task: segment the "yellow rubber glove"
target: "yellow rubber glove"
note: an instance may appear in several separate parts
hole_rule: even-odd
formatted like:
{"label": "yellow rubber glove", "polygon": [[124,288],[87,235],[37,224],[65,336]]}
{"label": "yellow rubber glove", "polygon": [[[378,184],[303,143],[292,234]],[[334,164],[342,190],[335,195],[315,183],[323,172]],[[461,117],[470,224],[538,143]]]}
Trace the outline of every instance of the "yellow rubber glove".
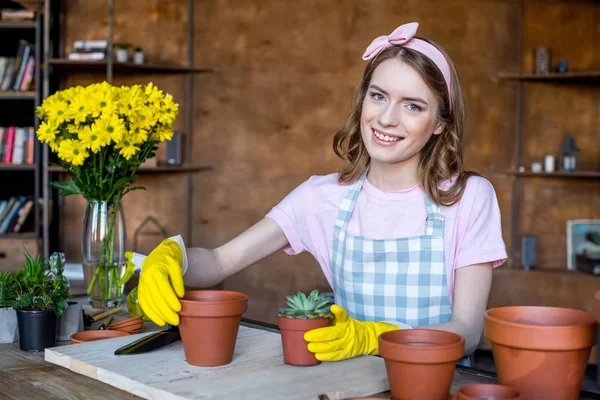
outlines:
{"label": "yellow rubber glove", "polygon": [[144,313],[159,326],[164,326],[166,322],[174,326],[179,325],[179,317],[178,312],[182,310],[179,298],[183,297],[185,292],[183,280],[184,249],[175,241],[169,238],[162,241],[142,262],[142,270],[138,286],[138,299]]}
{"label": "yellow rubber glove", "polygon": [[308,350],[314,354],[319,361],[337,361],[357,357],[363,355],[379,355],[379,349],[378,338],[381,333],[389,331],[399,330],[400,328],[394,325],[383,322],[372,322],[360,321],[349,317],[346,311],[338,305],[335,304],[331,306],[331,311],[334,315],[334,323],[332,326],[314,329],[305,333],[304,338],[308,343]]}

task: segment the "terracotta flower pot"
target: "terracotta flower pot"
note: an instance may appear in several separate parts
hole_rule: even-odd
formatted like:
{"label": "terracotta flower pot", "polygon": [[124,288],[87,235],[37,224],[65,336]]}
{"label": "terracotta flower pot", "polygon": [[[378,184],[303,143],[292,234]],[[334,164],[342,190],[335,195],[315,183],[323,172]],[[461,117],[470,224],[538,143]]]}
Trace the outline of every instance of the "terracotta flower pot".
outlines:
{"label": "terracotta flower pot", "polygon": [[456,393],[453,399],[460,400],[477,400],[493,398],[495,400],[519,400],[520,396],[518,391],[507,386],[491,384],[471,384],[460,388]]}
{"label": "terracotta flower pot", "polygon": [[247,310],[248,298],[246,294],[234,291],[212,290],[187,291],[181,301],[182,309],[179,313],[180,319],[179,329],[181,334],[186,360],[189,364],[200,366],[216,366],[229,364],[232,360],[242,314]]}
{"label": "terracotta flower pot", "polygon": [[485,313],[484,334],[491,342],[499,383],[517,389],[523,400],[574,400],[579,398],[579,392],[591,349],[596,342],[594,314],[582,311],[564,308],[515,306],[490,309]]}
{"label": "terracotta flower pot", "polygon": [[102,330],[89,330],[87,331],[82,331],[72,334],[70,337],[72,344],[76,344],[86,342],[108,339],[116,337],[129,336],[129,333],[120,331]]}
{"label": "terracotta flower pot", "polygon": [[379,336],[380,355],[385,359],[386,369],[392,397],[397,400],[417,399],[422,400],[438,400],[447,398],[452,383],[457,361],[463,356],[465,340],[462,336],[450,332],[425,329],[409,329],[386,332]]}
{"label": "terracotta flower pot", "polygon": [[321,364],[312,353],[308,349],[308,344],[304,339],[304,333],[313,329],[329,326],[331,320],[328,318],[302,319],[287,318],[278,316],[278,325],[280,329],[283,351],[284,363],[299,366],[308,366]]}

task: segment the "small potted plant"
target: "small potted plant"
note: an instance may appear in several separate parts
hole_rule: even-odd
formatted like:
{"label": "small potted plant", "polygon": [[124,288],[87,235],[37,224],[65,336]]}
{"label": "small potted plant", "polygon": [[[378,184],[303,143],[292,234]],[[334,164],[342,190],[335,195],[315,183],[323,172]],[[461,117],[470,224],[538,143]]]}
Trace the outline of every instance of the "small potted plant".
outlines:
{"label": "small potted plant", "polygon": [[123,63],[128,62],[129,58],[129,50],[132,46],[131,44],[127,43],[114,43],[113,45],[116,50],[116,60],[117,62],[121,62]]}
{"label": "small potted plant", "polygon": [[304,339],[304,333],[310,330],[328,326],[333,316],[330,311],[329,303],[331,299],[320,294],[318,290],[313,290],[308,297],[303,293],[299,292],[295,295],[290,295],[286,296],[287,302],[289,308],[280,308],[277,313],[278,325],[280,329],[282,342],[284,362],[291,365],[304,366],[316,365],[321,362],[316,359],[315,355],[308,350],[308,344]]}
{"label": "small potted plant", "polygon": [[16,286],[16,280],[13,274],[6,272],[0,272],[0,343],[11,343],[18,340],[18,331],[16,311],[14,310],[16,295],[15,284]]}
{"label": "small potted plant", "polygon": [[39,255],[34,258],[27,253],[25,253],[26,261],[23,268],[16,272],[16,301],[15,306],[17,313],[20,349],[26,351],[41,351],[48,347],[54,346],[56,337],[56,327],[57,317],[60,317],[68,305],[66,300],[69,296],[68,282],[61,269],[51,268],[50,264]]}

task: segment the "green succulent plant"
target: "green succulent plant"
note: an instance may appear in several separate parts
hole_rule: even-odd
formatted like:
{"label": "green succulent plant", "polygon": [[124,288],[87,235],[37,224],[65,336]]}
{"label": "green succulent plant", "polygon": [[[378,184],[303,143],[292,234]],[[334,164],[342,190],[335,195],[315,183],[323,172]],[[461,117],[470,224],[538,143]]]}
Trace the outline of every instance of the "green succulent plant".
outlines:
{"label": "green succulent plant", "polygon": [[48,260],[44,260],[40,255],[33,257],[27,253],[25,255],[26,260],[24,265],[15,275],[16,279],[15,287],[16,295],[13,307],[23,310],[53,310],[59,318],[68,305],[66,300],[69,296],[69,288],[67,278],[63,275],[65,259],[63,253],[53,253]]}
{"label": "green succulent plant", "polygon": [[327,318],[332,318],[333,316],[328,305],[329,301],[329,298],[324,296],[317,290],[313,290],[308,297],[303,293],[299,292],[295,295],[290,295],[286,296],[287,302],[289,308],[280,308],[277,313],[277,316],[287,318],[304,319]]}
{"label": "green succulent plant", "polygon": [[16,303],[16,279],[14,275],[10,273],[6,272],[0,272],[0,308],[15,307]]}

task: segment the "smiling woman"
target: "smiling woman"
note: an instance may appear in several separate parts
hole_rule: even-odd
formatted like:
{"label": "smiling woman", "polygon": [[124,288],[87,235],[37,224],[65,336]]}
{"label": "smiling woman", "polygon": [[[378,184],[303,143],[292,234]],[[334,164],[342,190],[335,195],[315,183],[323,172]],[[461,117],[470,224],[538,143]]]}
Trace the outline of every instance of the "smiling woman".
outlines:
{"label": "smiling woman", "polygon": [[379,354],[378,338],[381,333],[412,327],[423,327],[457,333],[465,338],[464,355],[472,354],[479,341],[491,282],[492,268],[501,265],[507,258],[501,230],[499,209],[494,189],[487,180],[463,168],[463,140],[465,129],[465,107],[458,74],[451,60],[441,48],[427,39],[416,37],[417,22],[399,26],[391,35],[377,37],[362,56],[368,63],[354,98],[354,104],[343,126],[333,138],[334,151],[344,161],[339,173],[310,177],[270,211],[265,218],[229,242],[215,249],[188,248],[167,238],[142,263],[144,281],[139,286],[141,307],[158,324],[177,324],[184,284],[195,287],[209,287],[283,248],[289,255],[307,251],[316,258],[334,292],[334,325],[311,330],[303,336],[319,361],[335,361],[367,354]]}

